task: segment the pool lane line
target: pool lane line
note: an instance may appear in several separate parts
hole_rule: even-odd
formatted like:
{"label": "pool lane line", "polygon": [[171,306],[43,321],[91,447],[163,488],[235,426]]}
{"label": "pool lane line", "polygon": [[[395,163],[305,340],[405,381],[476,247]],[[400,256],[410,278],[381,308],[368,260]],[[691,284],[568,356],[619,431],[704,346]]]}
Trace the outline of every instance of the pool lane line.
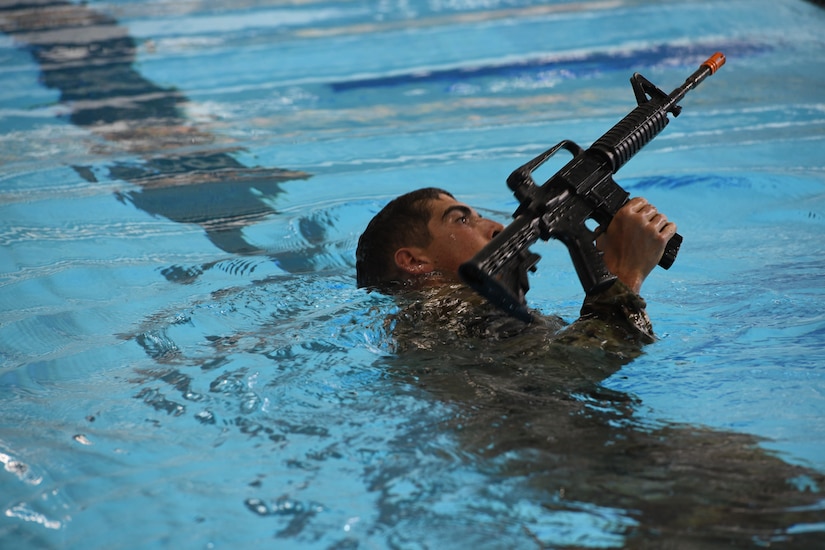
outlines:
{"label": "pool lane line", "polygon": [[731,41],[697,42],[689,45],[661,43],[639,48],[614,48],[592,51],[577,50],[525,57],[494,59],[443,67],[419,67],[412,70],[376,76],[370,75],[332,82],[328,86],[335,92],[345,92],[351,90],[427,84],[442,82],[456,83],[478,78],[509,78],[531,76],[538,79],[547,71],[563,79],[584,78],[607,72],[634,70],[656,66],[672,66],[676,64],[692,67],[706,58],[710,51],[724,51],[738,58],[755,55],[771,50],[772,46],[753,42]]}
{"label": "pool lane line", "polygon": [[[243,228],[277,213],[267,201],[283,193],[282,182],[310,178],[308,173],[275,168],[247,167],[231,155],[238,148],[216,145],[217,137],[194,127],[180,109],[187,99],[177,88],[160,86],[141,75],[134,67],[137,49],[136,41],[117,20],[88,6],[60,0],[0,0],[0,29],[30,53],[40,67],[40,80],[44,86],[60,93],[60,103],[69,107],[68,121],[141,158],[135,162],[114,161],[106,165],[107,174],[100,174],[94,166],[71,166],[80,177],[93,184],[100,176],[130,182],[140,189],[117,193],[117,199],[155,216],[161,216],[174,222],[200,225],[215,247],[233,255],[264,256],[268,253],[245,240]],[[311,269],[305,254],[281,253],[270,256],[288,271],[305,271]],[[186,282],[215,263],[191,268],[170,267],[162,272],[168,279]],[[317,244],[323,227],[307,227]]]}

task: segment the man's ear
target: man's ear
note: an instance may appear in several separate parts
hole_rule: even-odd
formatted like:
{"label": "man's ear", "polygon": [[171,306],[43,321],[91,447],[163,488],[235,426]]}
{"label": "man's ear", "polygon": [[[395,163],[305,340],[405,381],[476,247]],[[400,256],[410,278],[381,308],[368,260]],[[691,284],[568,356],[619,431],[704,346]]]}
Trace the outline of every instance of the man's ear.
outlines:
{"label": "man's ear", "polygon": [[433,267],[432,263],[422,250],[416,247],[402,247],[395,252],[394,259],[398,268],[411,275],[420,275],[433,271]]}

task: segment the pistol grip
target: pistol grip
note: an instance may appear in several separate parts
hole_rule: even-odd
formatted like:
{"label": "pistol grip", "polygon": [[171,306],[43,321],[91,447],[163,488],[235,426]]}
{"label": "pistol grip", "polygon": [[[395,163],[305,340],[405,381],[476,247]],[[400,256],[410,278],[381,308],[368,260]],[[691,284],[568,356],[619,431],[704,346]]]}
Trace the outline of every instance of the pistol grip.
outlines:
{"label": "pistol grip", "polygon": [[569,227],[562,231],[556,231],[553,236],[563,242],[567,248],[579,279],[586,294],[590,294],[604,290],[613,284],[617,277],[608,270],[603,260],[603,253],[597,249],[594,243],[594,234],[582,224],[580,228],[571,232]]}

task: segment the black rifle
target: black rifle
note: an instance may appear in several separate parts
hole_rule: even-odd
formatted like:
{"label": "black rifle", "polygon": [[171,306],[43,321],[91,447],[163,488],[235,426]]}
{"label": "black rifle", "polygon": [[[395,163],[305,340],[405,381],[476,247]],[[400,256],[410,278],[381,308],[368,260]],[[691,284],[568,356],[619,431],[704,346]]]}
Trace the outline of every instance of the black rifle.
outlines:
{"label": "black rifle", "polygon": [[[570,140],[563,141],[514,171],[506,181],[520,203],[510,224],[469,261],[460,266],[459,274],[465,282],[493,303],[519,319],[530,322],[531,316],[526,306],[525,295],[529,287],[527,272],[534,271],[539,257],[527,248],[538,240],[558,239],[567,246],[577,273],[586,293],[599,292],[609,287],[617,278],[607,269],[594,242],[597,235],[585,223],[592,219],[605,229],[616,213],[628,200],[629,194],[611,178],[628,160],[660,133],[669,122],[668,113],[678,116],[682,108],[677,103],[692,89],[722,66],[725,61],[724,55],[717,52],[702,64],[683,84],[668,95],[637,72],[630,78],[638,106],[586,150]],[[531,173],[562,148],[569,151],[574,158],[540,187],[535,184]],[[667,269],[673,264],[682,241],[681,235],[675,234],[668,243],[659,265]]]}

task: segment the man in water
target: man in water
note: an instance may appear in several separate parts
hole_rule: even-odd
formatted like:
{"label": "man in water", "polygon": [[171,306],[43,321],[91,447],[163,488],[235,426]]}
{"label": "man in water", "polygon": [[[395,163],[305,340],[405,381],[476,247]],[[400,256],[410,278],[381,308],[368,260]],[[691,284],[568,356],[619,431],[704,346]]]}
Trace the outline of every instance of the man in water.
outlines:
{"label": "man in water", "polygon": [[[744,434],[666,422],[649,422],[636,417],[637,398],[600,384],[640,352],[642,345],[654,339],[640,293],[643,282],[656,265],[676,227],[643,198],[633,198],[616,215],[597,241],[607,267],[620,279],[606,291],[586,297],[580,318],[568,326],[558,318],[535,314],[529,324],[507,315],[460,282],[457,270],[504,228],[442,190],[427,188],[397,197],[376,215],[360,238],[356,254],[358,285],[395,296],[400,310],[389,318],[397,352],[381,359],[387,371],[451,405],[450,411],[434,430],[454,436],[461,446],[460,461],[479,465],[504,495],[511,489],[520,503],[534,501],[548,518],[556,512],[582,518],[584,510],[595,510],[601,521],[609,517],[630,519],[610,524],[611,533],[623,536],[629,548],[721,548],[763,545],[802,548],[815,547],[820,531],[788,528],[823,524],[822,473],[786,462],[759,447],[757,438]],[[410,470],[419,467],[420,453],[399,453],[408,456]],[[543,523],[531,514],[523,531]],[[409,515],[423,513],[413,503]]]}
{"label": "man in water", "polygon": [[[596,241],[607,267],[619,280],[607,290],[586,297],[579,320],[567,327],[559,318],[539,316],[530,325],[506,316],[462,284],[458,274],[459,266],[480,251],[504,227],[500,223],[484,218],[473,208],[457,200],[447,191],[435,188],[424,188],[403,195],[390,202],[373,218],[359,240],[356,256],[357,282],[359,287],[372,288],[388,294],[412,296],[413,300],[396,318],[395,333],[412,333],[424,323],[450,322],[449,331],[453,338],[474,338],[508,337],[526,331],[542,330],[554,335],[551,339],[556,342],[599,347],[612,352],[628,352],[654,340],[652,327],[645,311],[645,302],[639,295],[643,282],[661,258],[668,240],[676,233],[676,226],[642,197],[633,198],[620,210]],[[456,310],[466,313],[458,322],[454,320]]]}

